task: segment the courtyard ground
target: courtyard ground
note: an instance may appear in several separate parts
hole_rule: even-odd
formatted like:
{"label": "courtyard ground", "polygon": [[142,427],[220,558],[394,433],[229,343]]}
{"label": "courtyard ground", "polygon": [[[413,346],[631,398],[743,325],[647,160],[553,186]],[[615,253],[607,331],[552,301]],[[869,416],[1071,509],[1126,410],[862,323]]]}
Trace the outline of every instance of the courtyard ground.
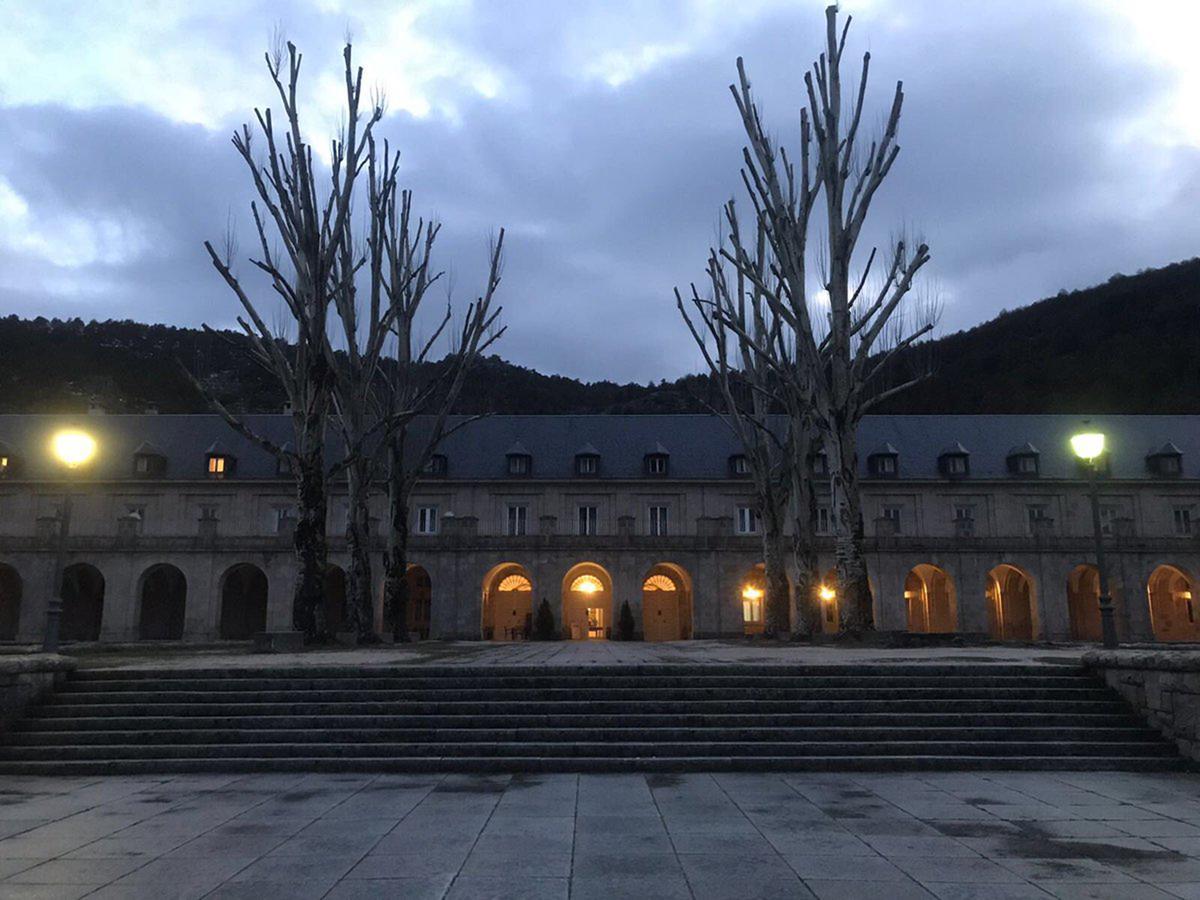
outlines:
{"label": "courtyard ground", "polygon": [[361,898],[486,897],[559,898],[790,897],[853,898],[1200,898],[1200,777],[1188,775],[948,773],[927,775],[682,775],[414,776],[292,775],[69,778],[7,778],[0,782],[0,898]]}

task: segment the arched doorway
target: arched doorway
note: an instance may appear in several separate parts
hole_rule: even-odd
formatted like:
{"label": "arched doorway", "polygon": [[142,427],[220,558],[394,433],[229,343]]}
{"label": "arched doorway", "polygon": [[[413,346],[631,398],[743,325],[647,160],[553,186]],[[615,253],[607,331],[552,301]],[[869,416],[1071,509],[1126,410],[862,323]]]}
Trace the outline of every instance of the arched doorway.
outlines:
{"label": "arched doorway", "polygon": [[265,632],[267,623],[268,579],[264,572],[253,564],[243,563],[231,567],[225,574],[222,580],[219,638],[233,640],[250,640],[256,633]]}
{"label": "arched doorway", "polygon": [[610,638],[613,622],[613,603],[611,578],[605,568],[593,563],[580,563],[570,569],[563,581],[562,596],[564,632],[571,640],[602,639]]}
{"label": "arched doorway", "polygon": [[1039,626],[1034,585],[1031,577],[1021,569],[1008,564],[1001,564],[988,573],[986,591],[990,636],[996,640],[1033,640],[1040,630]]}
{"label": "arched doorway", "polygon": [[60,638],[65,641],[95,641],[100,639],[105,589],[105,580],[97,568],[87,563],[77,563],[66,567],[63,574],[63,602],[60,623]]}
{"label": "arched doorway", "polygon": [[[1099,574],[1095,565],[1077,565],[1069,575],[1067,581],[1067,594],[1071,636],[1074,641],[1102,641],[1102,625],[1099,604],[1100,591],[1099,586]],[[1116,626],[1120,631],[1122,618],[1119,606],[1120,600],[1117,592],[1110,583],[1110,588],[1114,605],[1114,617]]]}
{"label": "arched doorway", "polygon": [[660,563],[652,568],[643,582],[642,595],[643,634],[645,641],[670,641],[690,639],[692,635],[692,608],[690,579],[681,567],[670,563]]}
{"label": "arched doorway", "polygon": [[839,597],[837,589],[838,581],[836,569],[830,569],[825,574],[817,589],[821,612],[822,633],[829,634],[837,634],[840,630],[840,610]]}
{"label": "arched doorway", "polygon": [[150,567],[143,575],[141,581],[138,637],[142,640],[182,640],[184,630],[187,586],[185,576],[177,567],[167,564],[158,564]]}
{"label": "arched doorway", "polygon": [[0,641],[15,641],[18,633],[23,586],[19,573],[11,566],[0,563]]}
{"label": "arched doorway", "polygon": [[921,633],[952,633],[957,631],[957,606],[955,589],[951,578],[942,568],[928,564],[921,564],[914,567],[907,575],[904,588],[907,611],[908,632]]}
{"label": "arched doorway", "polygon": [[743,629],[746,636],[762,634],[765,629],[766,590],[765,565],[759,563],[742,579],[739,590],[743,614]]}
{"label": "arched doorway", "polygon": [[346,573],[342,568],[336,565],[327,565],[324,580],[324,610],[326,630],[329,635],[334,635],[346,630],[346,606],[347,598]]}
{"label": "arched doorway", "polygon": [[430,636],[432,589],[431,577],[425,568],[419,565],[410,565],[406,571],[407,591],[406,625],[408,633],[417,635],[418,640],[428,640]]}
{"label": "arched doorway", "polygon": [[514,563],[503,563],[493,568],[484,578],[482,605],[482,635],[485,640],[502,641],[527,640],[531,635],[533,611],[533,584],[529,572],[524,567]]}
{"label": "arched doorway", "polygon": [[1156,639],[1162,641],[1200,641],[1200,610],[1195,609],[1194,580],[1182,570],[1170,565],[1161,565],[1154,570],[1147,583],[1147,589],[1153,632]]}

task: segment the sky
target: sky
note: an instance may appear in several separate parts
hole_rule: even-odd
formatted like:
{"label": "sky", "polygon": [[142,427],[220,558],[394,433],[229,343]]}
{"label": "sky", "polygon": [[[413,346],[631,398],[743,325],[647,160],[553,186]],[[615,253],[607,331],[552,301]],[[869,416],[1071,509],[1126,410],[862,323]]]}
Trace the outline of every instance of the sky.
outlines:
{"label": "sky", "polygon": [[[435,262],[448,273],[436,301],[469,302],[483,285],[489,236],[506,227],[506,264],[498,301],[509,329],[494,349],[517,364],[590,380],[651,381],[700,370],[703,363],[674,307],[672,288],[700,279],[723,201],[738,194],[742,134],[728,86],[743,55],[770,129],[794,146],[805,71],[821,48],[824,4],[815,0],[307,0],[0,0],[0,314],[235,326],[236,302],[209,263],[202,241],[220,242],[231,225],[249,273],[251,185],[229,141],[232,131],[273,99],[262,54],[280,32],[304,53],[301,86],[306,137],[322,150],[340,122],[341,46],[349,36],[367,84],[388,98],[379,133],[402,151],[402,182],[415,192],[414,207],[443,223]],[[922,289],[942,303],[941,334],[955,331],[1043,297],[1200,254],[1200,13],[1195,0],[847,0],[840,8],[853,16],[849,55],[873,54],[866,124],[879,128],[898,78],[906,89],[898,161],[872,208],[867,240],[884,242],[898,232],[920,234],[932,247]],[[256,294],[266,311],[277,313],[265,289]]]}

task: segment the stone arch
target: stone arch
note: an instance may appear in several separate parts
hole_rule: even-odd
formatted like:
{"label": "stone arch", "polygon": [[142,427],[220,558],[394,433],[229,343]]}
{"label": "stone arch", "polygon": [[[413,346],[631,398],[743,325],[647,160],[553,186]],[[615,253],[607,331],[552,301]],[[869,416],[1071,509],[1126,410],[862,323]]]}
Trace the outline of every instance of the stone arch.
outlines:
{"label": "stone arch", "polygon": [[647,572],[642,585],[642,602],[643,636],[646,641],[669,641],[690,639],[693,631],[693,617],[691,579],[682,567],[674,563],[664,562],[655,565]]}
{"label": "stone arch", "polygon": [[21,577],[14,567],[0,563],[0,641],[14,641],[17,637],[20,619],[23,584]]}
{"label": "stone arch", "polygon": [[1077,565],[1068,575],[1066,585],[1071,639],[1079,641],[1100,641],[1102,637],[1102,627],[1099,606],[1099,574],[1096,566],[1089,564]]}
{"label": "stone arch", "polygon": [[331,636],[346,630],[347,606],[347,585],[346,572],[341,567],[334,564],[327,564],[324,579],[324,610],[326,626],[326,630]]}
{"label": "stone arch", "polygon": [[935,565],[923,563],[914,567],[906,576],[904,590],[907,612],[908,631],[918,633],[952,633],[958,631],[957,597],[953,580],[945,570]]}
{"label": "stone arch", "polygon": [[821,631],[826,634],[837,634],[840,630],[840,598],[837,591],[838,579],[836,567],[827,570],[818,586],[818,597],[820,601]]}
{"label": "stone arch", "polygon": [[496,641],[527,640],[531,636],[533,619],[533,580],[528,570],[519,564],[507,562],[493,567],[485,576],[482,583],[481,632],[483,639]]}
{"label": "stone arch", "polygon": [[747,572],[740,581],[738,589],[743,611],[743,633],[748,636],[762,634],[765,629],[766,601],[766,579],[764,563],[759,563]]}
{"label": "stone arch", "polygon": [[248,563],[241,563],[233,566],[226,571],[221,580],[221,600],[219,632],[220,639],[237,640],[249,640],[257,633],[266,631],[269,582],[267,576],[258,566]]}
{"label": "stone arch", "polygon": [[1010,564],[999,564],[988,573],[986,591],[988,612],[989,632],[993,640],[1034,640],[1041,632],[1034,579],[1025,570]]}
{"label": "stone arch", "polygon": [[582,562],[571,567],[565,575],[562,585],[562,617],[564,633],[571,640],[594,639],[606,639],[611,636],[613,624],[613,594],[611,577],[605,568],[593,562]]}
{"label": "stone arch", "polygon": [[1200,609],[1196,608],[1195,588],[1197,582],[1186,570],[1173,565],[1163,564],[1154,569],[1147,581],[1147,595],[1154,637],[1160,641],[1200,641]]}
{"label": "stone arch", "polygon": [[150,566],[140,578],[138,640],[179,640],[183,638],[186,608],[187,583],[183,572],[174,565],[160,563]]}
{"label": "stone arch", "polygon": [[406,571],[407,593],[408,597],[406,607],[406,629],[410,635],[416,635],[418,640],[428,640],[430,636],[432,597],[432,581],[428,572],[422,565],[410,564]]}
{"label": "stone arch", "polygon": [[87,563],[76,563],[66,567],[63,573],[62,598],[63,602],[60,623],[60,638],[65,641],[96,641],[100,639],[105,592],[105,579],[96,567]]}

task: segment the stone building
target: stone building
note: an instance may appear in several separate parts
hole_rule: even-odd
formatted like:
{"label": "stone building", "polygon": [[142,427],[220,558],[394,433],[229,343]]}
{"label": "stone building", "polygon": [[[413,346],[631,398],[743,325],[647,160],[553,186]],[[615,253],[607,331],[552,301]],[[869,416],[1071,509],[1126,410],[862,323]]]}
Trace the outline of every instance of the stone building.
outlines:
{"label": "stone building", "polygon": [[[507,640],[526,638],[533,609],[546,598],[566,638],[610,636],[621,604],[628,600],[640,634],[651,641],[739,635],[762,629],[761,541],[744,460],[729,428],[710,416],[496,416],[473,423],[450,436],[413,496],[409,630],[424,637]],[[37,640],[55,580],[56,514],[67,489],[74,497],[65,582],[64,639],[104,641],[233,639],[290,626],[292,485],[276,460],[208,415],[4,416],[0,418],[0,640]],[[875,416],[862,423],[860,445],[869,564],[879,629],[989,634],[998,639],[1096,640],[1100,636],[1092,524],[1086,481],[1067,444],[1081,418],[1052,416]],[[1128,640],[1200,640],[1193,594],[1200,565],[1200,416],[1100,416],[1087,426],[1109,436],[1100,487],[1102,519],[1121,633]],[[334,485],[330,507],[329,615],[338,618],[344,595],[344,492]],[[68,475],[49,453],[51,437],[63,428],[83,428],[97,440],[97,456],[86,468]],[[291,430],[288,416],[252,416],[251,425],[283,443]],[[823,537],[823,567],[832,568],[832,540]],[[826,620],[836,622],[836,595],[826,601]],[[384,519],[382,490],[376,515]]]}

